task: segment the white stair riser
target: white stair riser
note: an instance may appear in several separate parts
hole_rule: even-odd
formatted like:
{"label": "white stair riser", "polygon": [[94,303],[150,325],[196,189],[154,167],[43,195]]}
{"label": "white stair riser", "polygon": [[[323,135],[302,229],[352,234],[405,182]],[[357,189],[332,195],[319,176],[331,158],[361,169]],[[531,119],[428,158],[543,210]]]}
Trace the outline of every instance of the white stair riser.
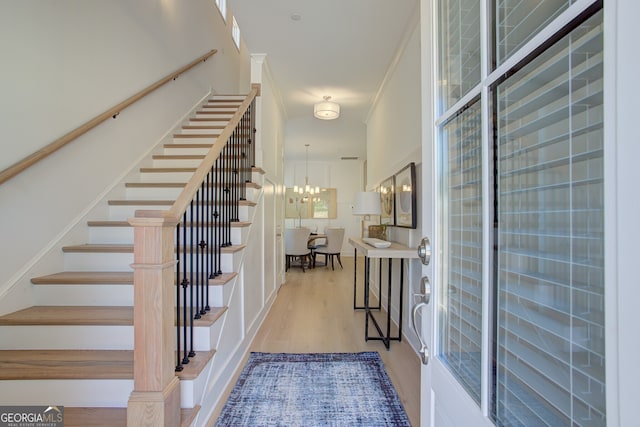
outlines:
{"label": "white stair riser", "polygon": [[209,114],[205,111],[207,110],[201,110],[196,113],[194,117],[199,118],[210,118],[223,119],[230,120],[233,116],[234,115],[230,113],[224,114]]}
{"label": "white stair riser", "polygon": [[134,231],[133,227],[97,227],[89,227],[89,243],[95,244],[99,243],[108,244],[133,244],[133,237]]}
{"label": "white stair riser", "polygon": [[[156,206],[152,205],[150,206],[109,206],[109,218],[112,220],[126,220],[135,216],[135,210],[169,210],[170,206]],[[239,221],[247,221],[249,218],[249,207],[245,205],[240,205],[238,211]]]}
{"label": "white stair riser", "polygon": [[211,147],[203,148],[181,147],[172,147],[168,148],[166,146],[163,150],[163,154],[170,155],[206,155],[209,151]]}
{"label": "white stair riser", "polygon": [[202,159],[153,159],[153,167],[160,168],[196,168],[201,165]]}
{"label": "white stair riser", "polygon": [[155,187],[127,187],[126,190],[125,196],[127,200],[176,200],[177,198],[184,189],[184,187],[163,187],[159,188]]}
{"label": "white stair riser", "polygon": [[[3,381],[3,386],[0,390],[0,401],[5,405],[42,405],[42,402],[50,402],[52,398],[52,391],[55,391],[55,404],[70,407],[113,407],[126,408],[135,382],[131,379],[101,380],[89,379],[87,380],[55,380]],[[195,380],[186,380],[180,381],[181,395],[181,408],[193,408],[200,400],[205,380],[202,375]],[[203,372],[209,372],[211,360]]]}
{"label": "white stair riser", "polygon": [[[126,190],[125,196],[127,200],[175,200],[183,190],[183,187],[163,187],[159,188],[149,187],[127,187]],[[246,187],[246,199],[248,200],[255,201],[257,197],[258,193],[256,189],[252,187]]]}
{"label": "white stair riser", "polygon": [[54,380],[4,381],[0,390],[0,400],[3,405],[41,405],[45,402],[51,402],[53,397],[54,404],[71,407],[126,407],[130,395],[133,390],[133,379],[102,380],[94,379],[87,379],[83,380]]}
{"label": "white stair riser", "polygon": [[59,350],[63,349],[120,350],[133,350],[133,326],[74,325],[36,325],[34,326],[0,326],[0,336],[8,338],[0,341],[0,349],[48,349]]}
{"label": "white stair riser", "polygon": [[[181,129],[180,134],[193,135],[218,135],[218,136],[222,133],[223,129],[213,128],[215,129],[199,129],[187,128],[185,129]],[[193,126],[226,126],[226,122],[216,122],[213,124],[200,124],[202,123],[193,124]]]}
{"label": "white stair riser", "polygon": [[178,144],[213,144],[217,141],[217,137],[182,137],[174,136],[173,143]]}
{"label": "white stair riser", "polygon": [[[130,266],[133,262],[133,253],[65,253],[64,257],[65,271],[105,271],[109,272],[128,271],[133,271]],[[221,257],[221,271],[228,272],[237,271],[233,268],[238,266],[234,260],[234,255],[229,253],[223,253]]]}
{"label": "white stair riser", "polygon": [[[228,123],[228,119],[218,120],[211,117],[203,117],[196,120],[191,120],[188,124],[188,125],[193,126],[226,126]],[[187,129],[183,129],[184,132]]]}
{"label": "white stair riser", "polygon": [[58,285],[40,285],[34,286],[35,305],[44,306],[107,306],[133,306],[133,286],[130,284],[103,284],[85,285],[71,284],[67,285],[62,284]]}
{"label": "white stair riser", "polygon": [[[111,285],[95,285],[61,284],[59,285],[38,285],[34,286],[34,291],[35,305],[43,306],[133,306],[133,284]],[[209,285],[209,304],[216,307],[225,306],[228,300],[225,296],[224,289],[227,286],[221,285]]]}
{"label": "white stair riser", "polygon": [[[106,244],[133,244],[134,240],[134,231],[133,227],[90,227],[89,239],[89,243],[97,244],[101,243]],[[231,242],[235,245],[244,243],[245,234],[244,230],[248,227],[231,227]],[[191,237],[191,230],[187,229],[187,241],[190,241]],[[214,231],[214,239],[215,237],[215,229]]]}
{"label": "white stair riser", "polygon": [[201,402],[208,376],[211,370],[211,365],[214,357],[210,360],[196,379],[192,380],[180,380],[181,406],[183,408],[192,408]]}
{"label": "white stair riser", "polygon": [[175,182],[184,183],[189,181],[193,175],[194,172],[144,172],[140,174],[140,180],[143,182]]}
{"label": "white stair riser", "polygon": [[[81,350],[85,349],[98,350],[133,350],[134,336],[134,326],[79,325],[75,326],[61,325],[49,326],[37,325],[35,326],[0,326],[0,336],[7,337],[0,342],[0,350],[36,350],[44,348],[54,350]],[[218,319],[213,325],[207,327],[201,326],[194,327],[194,351],[208,351],[213,350],[221,328],[222,319]],[[174,332],[174,344],[177,339]]]}
{"label": "white stair riser", "polygon": [[[153,159],[153,167],[162,168],[195,168],[199,167],[203,159]],[[204,152],[203,155],[207,155]]]}

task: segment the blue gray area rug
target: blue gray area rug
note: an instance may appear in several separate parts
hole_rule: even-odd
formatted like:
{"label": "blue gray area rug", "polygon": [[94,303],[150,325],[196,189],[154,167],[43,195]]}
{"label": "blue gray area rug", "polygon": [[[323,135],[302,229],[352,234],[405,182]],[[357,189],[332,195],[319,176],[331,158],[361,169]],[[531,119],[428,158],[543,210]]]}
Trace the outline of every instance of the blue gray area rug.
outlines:
{"label": "blue gray area rug", "polygon": [[218,419],[215,426],[410,426],[409,420],[377,352],[357,353],[325,353],[303,354],[273,353],[252,353]]}

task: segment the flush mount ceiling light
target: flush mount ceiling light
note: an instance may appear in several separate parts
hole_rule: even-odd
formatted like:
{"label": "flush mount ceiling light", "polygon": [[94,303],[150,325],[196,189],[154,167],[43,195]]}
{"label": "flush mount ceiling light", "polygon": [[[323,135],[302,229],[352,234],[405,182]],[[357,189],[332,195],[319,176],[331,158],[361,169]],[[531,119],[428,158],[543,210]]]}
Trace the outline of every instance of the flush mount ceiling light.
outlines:
{"label": "flush mount ceiling light", "polygon": [[340,114],[340,105],[334,102],[330,101],[331,96],[323,96],[324,101],[314,105],[314,117],[323,120],[330,120],[337,119]]}

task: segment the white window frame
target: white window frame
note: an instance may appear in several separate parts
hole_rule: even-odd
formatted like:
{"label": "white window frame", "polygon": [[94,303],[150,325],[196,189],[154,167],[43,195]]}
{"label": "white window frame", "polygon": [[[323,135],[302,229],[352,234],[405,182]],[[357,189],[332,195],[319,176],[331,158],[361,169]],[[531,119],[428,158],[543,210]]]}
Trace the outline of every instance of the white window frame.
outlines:
{"label": "white window frame", "polygon": [[227,5],[226,0],[215,0],[215,3],[222,16],[224,21],[226,22],[227,9]]}
{"label": "white window frame", "polygon": [[240,29],[238,24],[235,18],[235,16],[232,16],[232,28],[231,33],[234,43],[239,50],[240,48]]}

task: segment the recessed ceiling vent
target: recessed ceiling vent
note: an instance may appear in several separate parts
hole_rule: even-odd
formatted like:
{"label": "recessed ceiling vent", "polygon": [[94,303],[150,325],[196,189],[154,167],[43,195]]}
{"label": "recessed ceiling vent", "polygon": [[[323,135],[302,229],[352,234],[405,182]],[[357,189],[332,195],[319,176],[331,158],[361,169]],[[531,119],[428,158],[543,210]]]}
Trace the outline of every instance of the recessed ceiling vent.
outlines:
{"label": "recessed ceiling vent", "polygon": [[358,160],[359,157],[355,156],[345,156],[341,157],[341,160]]}

